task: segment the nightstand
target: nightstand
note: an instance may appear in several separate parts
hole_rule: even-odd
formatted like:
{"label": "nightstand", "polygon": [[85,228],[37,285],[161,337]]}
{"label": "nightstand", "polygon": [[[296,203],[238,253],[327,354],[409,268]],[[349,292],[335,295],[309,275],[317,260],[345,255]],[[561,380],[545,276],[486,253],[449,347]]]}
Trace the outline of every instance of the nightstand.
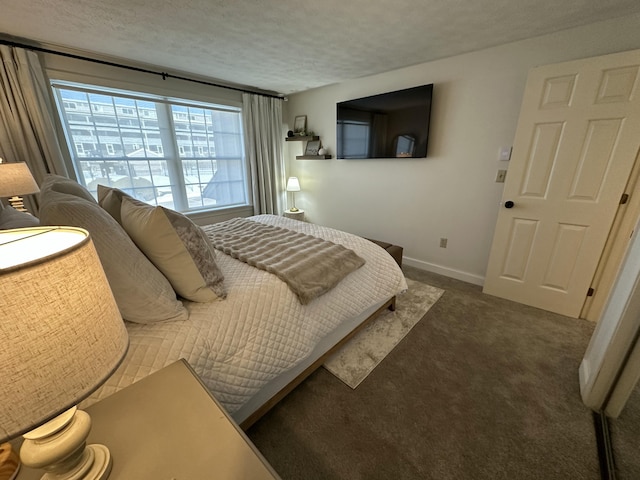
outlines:
{"label": "nightstand", "polygon": [[284,216],[288,218],[295,219],[301,221],[305,221],[304,210],[300,209],[294,212],[293,213],[290,209],[284,211]]}
{"label": "nightstand", "polygon": [[[109,480],[157,480],[161,479],[184,480],[212,478],[230,480],[276,479],[280,478],[255,447],[206,389],[187,362],[180,360],[85,409],[92,417],[92,429],[87,443],[102,443],[110,449],[113,460],[113,467]],[[23,465],[17,480],[39,479],[43,472],[30,469]]]}

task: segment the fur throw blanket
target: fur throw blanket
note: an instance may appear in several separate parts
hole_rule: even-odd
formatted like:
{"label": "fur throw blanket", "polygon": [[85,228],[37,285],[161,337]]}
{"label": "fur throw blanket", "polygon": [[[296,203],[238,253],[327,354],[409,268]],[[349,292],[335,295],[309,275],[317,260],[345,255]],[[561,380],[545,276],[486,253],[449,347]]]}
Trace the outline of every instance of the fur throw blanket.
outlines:
{"label": "fur throw blanket", "polygon": [[302,304],[306,305],[314,299],[330,290],[349,274],[364,265],[365,261],[353,251],[342,246],[323,239],[275,226],[264,224],[243,218],[234,219],[206,226],[205,230],[215,248],[237,259],[255,267],[272,273],[285,282],[296,295]]}

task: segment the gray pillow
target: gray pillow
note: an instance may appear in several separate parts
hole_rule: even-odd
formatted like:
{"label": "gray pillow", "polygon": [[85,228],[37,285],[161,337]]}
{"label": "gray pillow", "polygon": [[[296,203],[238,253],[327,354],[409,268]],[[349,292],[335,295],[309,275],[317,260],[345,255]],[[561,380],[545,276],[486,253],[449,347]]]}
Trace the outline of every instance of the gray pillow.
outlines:
{"label": "gray pillow", "polygon": [[71,179],[59,175],[47,174],[43,183],[50,187],[54,191],[71,195],[88,200],[93,203],[97,203],[92,194],[83,186]]}
{"label": "gray pillow", "polygon": [[18,211],[11,207],[4,208],[0,207],[0,230],[2,230],[38,226],[40,222],[36,217],[28,213]]}
{"label": "gray pillow", "polygon": [[129,321],[139,323],[150,323],[166,320],[183,320],[188,318],[188,312],[177,298],[175,293],[169,282],[136,246],[123,229],[110,215],[95,202],[72,194],[61,192],[55,187],[59,184],[55,178],[47,177],[41,187],[41,195],[40,220],[43,225],[68,225],[84,228],[90,232],[93,241],[122,316]]}

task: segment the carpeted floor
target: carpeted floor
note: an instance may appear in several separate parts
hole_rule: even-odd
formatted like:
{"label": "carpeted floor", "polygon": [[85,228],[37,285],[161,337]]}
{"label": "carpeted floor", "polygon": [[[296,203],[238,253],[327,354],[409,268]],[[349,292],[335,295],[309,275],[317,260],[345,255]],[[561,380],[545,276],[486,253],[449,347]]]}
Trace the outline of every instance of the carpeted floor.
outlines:
{"label": "carpeted floor", "polygon": [[318,370],[248,431],[249,437],[284,479],[327,480],[336,479],[420,479],[457,480],[600,479],[598,460],[591,413],[579,399],[578,368],[593,329],[593,323],[568,318],[482,294],[480,287],[405,266],[406,277],[445,289],[444,295],[378,367],[354,391],[324,369]]}

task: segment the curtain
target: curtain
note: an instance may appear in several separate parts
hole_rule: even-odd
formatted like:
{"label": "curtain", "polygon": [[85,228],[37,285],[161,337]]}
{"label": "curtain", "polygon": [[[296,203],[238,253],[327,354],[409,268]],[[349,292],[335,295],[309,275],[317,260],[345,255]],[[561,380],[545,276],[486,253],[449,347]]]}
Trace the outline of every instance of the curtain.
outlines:
{"label": "curtain", "polygon": [[281,214],[284,210],[285,201],[284,174],[284,161],[282,149],[283,136],[282,117],[282,100],[275,98],[245,93],[243,97],[243,119],[246,138],[247,155],[249,159],[251,184],[254,206],[254,214]]}
{"label": "curtain", "polygon": [[[37,183],[41,183],[45,174],[53,173],[69,177],[62,150],[59,144],[54,127],[57,116],[48,85],[37,54],[23,49],[0,45],[0,157],[9,162],[24,161],[29,167]],[[30,205],[32,212],[37,213],[37,203],[33,197],[25,199]]]}

